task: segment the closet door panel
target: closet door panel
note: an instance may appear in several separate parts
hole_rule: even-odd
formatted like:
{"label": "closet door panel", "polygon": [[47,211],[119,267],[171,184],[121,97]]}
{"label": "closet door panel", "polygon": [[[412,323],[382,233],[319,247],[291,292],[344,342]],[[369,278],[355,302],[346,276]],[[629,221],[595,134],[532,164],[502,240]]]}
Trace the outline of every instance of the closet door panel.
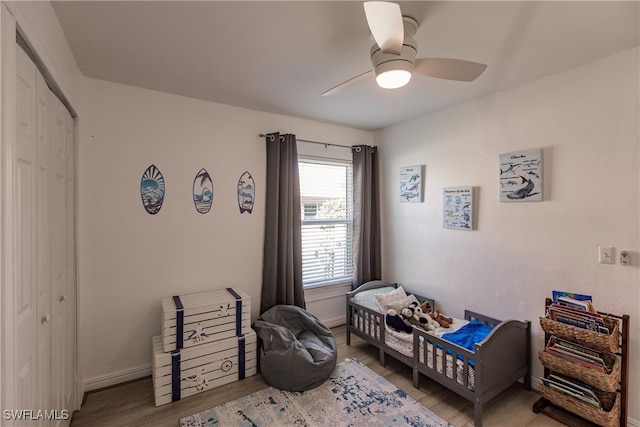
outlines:
{"label": "closet door panel", "polygon": [[[36,109],[37,172],[36,204],[37,230],[37,306],[38,310],[37,335],[37,361],[38,377],[37,394],[38,408],[51,408],[50,390],[51,382],[51,283],[51,242],[50,238],[52,229],[50,204],[51,176],[51,136],[49,123],[50,113],[50,90],[39,72],[36,72]],[[50,424],[45,421],[44,425]]]}
{"label": "closet door panel", "polygon": [[67,337],[66,348],[68,353],[66,359],[66,380],[67,386],[64,397],[67,407],[71,410],[75,409],[75,388],[76,380],[75,367],[77,362],[76,337],[76,287],[75,238],[75,156],[74,129],[74,120],[69,112],[65,108],[66,122],[66,197],[66,222],[67,226],[66,247],[67,252],[66,261],[67,265],[66,284],[66,301],[65,305],[67,325]]}
{"label": "closet door panel", "polygon": [[52,328],[52,354],[51,361],[52,371],[51,392],[53,408],[60,410],[68,408],[65,397],[70,386],[68,382],[70,353],[68,346],[70,332],[68,315],[67,260],[67,201],[66,194],[67,190],[66,119],[66,110],[61,102],[51,93],[50,98],[51,105],[52,165],[51,194],[51,219],[52,223],[51,254],[52,266],[51,270],[52,286],[52,296],[51,300],[53,321]]}
{"label": "closet door panel", "polygon": [[36,195],[37,170],[36,161],[36,67],[21,49],[17,49],[16,68],[16,148],[15,171],[15,225],[13,245],[14,245],[16,281],[17,287],[14,293],[15,336],[19,338],[15,341],[16,373],[16,390],[14,390],[18,405],[24,408],[36,407],[37,369],[37,298],[38,294],[37,285]]}

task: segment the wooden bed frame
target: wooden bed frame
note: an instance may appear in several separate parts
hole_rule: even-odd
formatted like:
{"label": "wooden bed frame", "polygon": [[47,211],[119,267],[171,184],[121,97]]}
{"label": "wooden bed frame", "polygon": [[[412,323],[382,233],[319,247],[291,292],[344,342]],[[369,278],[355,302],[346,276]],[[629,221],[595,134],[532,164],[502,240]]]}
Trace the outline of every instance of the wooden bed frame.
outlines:
{"label": "wooden bed frame", "polygon": [[[362,291],[396,285],[377,282],[364,284],[355,290],[346,294],[346,344],[350,345],[351,332],[380,350],[380,364],[384,366],[386,353],[413,368],[413,386],[419,389],[419,373],[423,374],[474,404],[474,422],[476,427],[482,427],[482,417],[483,405],[517,381],[522,377],[526,391],[531,389],[531,363],[530,322],[513,320],[502,321],[477,313],[465,310],[465,320],[477,320],[493,327],[491,333],[481,342],[477,344],[473,352],[416,328],[413,335],[413,357],[408,356],[385,344],[385,327],[384,314],[353,302],[352,297]],[[426,343],[432,344],[434,349],[438,348],[450,354],[457,354],[463,365],[463,384],[458,383],[454,365],[453,379],[446,375],[446,357],[442,357],[438,366],[435,351],[428,353]],[[475,377],[473,391],[468,386],[469,360],[473,360],[475,364],[474,371]],[[434,299],[415,296],[422,301],[427,300],[435,307]]]}

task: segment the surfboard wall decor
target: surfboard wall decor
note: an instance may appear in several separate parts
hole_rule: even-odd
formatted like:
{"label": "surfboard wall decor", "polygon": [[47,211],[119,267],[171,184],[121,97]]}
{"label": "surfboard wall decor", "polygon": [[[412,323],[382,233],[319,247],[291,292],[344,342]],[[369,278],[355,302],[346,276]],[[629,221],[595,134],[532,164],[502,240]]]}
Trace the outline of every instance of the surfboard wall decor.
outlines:
{"label": "surfboard wall decor", "polygon": [[213,203],[214,189],[211,178],[207,171],[203,168],[196,175],[193,184],[193,198],[196,210],[201,214],[205,214],[209,212]]}
{"label": "surfboard wall decor", "polygon": [[238,182],[237,190],[238,200],[239,209],[241,214],[245,212],[251,214],[254,205],[255,191],[255,183],[253,178],[249,172],[245,171],[241,176]]}
{"label": "surfboard wall decor", "polygon": [[140,190],[142,202],[145,209],[149,214],[154,215],[160,211],[165,197],[165,183],[163,175],[157,167],[153,164],[144,171],[141,179]]}

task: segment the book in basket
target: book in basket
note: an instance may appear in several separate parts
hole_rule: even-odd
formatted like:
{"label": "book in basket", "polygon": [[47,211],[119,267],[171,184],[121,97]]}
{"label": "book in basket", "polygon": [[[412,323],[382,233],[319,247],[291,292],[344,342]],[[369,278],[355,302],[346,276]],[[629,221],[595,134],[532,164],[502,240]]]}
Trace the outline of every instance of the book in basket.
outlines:
{"label": "book in basket", "polygon": [[562,359],[570,361],[586,368],[592,369],[598,372],[609,374],[610,370],[604,359],[604,355],[600,352],[584,346],[552,336],[548,344],[545,349],[546,352]]}

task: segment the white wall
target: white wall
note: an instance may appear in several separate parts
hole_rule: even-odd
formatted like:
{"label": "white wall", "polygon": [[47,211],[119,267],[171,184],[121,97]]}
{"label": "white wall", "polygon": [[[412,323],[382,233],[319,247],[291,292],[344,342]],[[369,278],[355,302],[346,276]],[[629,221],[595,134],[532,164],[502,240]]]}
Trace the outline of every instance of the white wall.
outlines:
{"label": "white wall", "polygon": [[[639,354],[640,339],[639,168],[639,50],[635,49],[597,62],[377,132],[373,138],[381,147],[383,199],[383,277],[401,283],[414,292],[434,297],[443,313],[459,317],[466,308],[498,317],[532,320],[534,376],[543,374],[536,352],[544,345],[538,318],[544,314],[544,300],[554,289],[591,294],[598,309],[631,315],[630,417],[640,421]],[[499,154],[533,148],[544,148],[544,202],[500,203],[498,199]],[[463,231],[442,229],[442,187],[475,186],[477,231]],[[399,203],[398,190],[399,167],[426,164],[424,203]],[[597,264],[597,245],[614,246],[618,254],[623,249],[631,252],[631,266]]]}
{"label": "white wall", "polygon": [[[258,317],[262,270],[266,143],[257,134],[275,131],[294,133],[299,138],[347,145],[372,143],[372,134],[368,132],[233,107],[86,78],[86,112],[80,140],[79,161],[79,221],[80,341],[85,383],[91,388],[150,373],[151,337],[160,333],[160,298],[228,287],[242,289],[251,296],[253,320]],[[166,197],[160,213],[150,216],[143,208],[140,197],[140,179],[146,168],[154,163],[165,176]],[[191,197],[194,176],[202,167],[208,171],[214,183],[214,205],[208,214],[197,214]],[[253,214],[240,214],[237,204],[236,188],[239,177],[246,169],[254,176],[257,189]]]}

